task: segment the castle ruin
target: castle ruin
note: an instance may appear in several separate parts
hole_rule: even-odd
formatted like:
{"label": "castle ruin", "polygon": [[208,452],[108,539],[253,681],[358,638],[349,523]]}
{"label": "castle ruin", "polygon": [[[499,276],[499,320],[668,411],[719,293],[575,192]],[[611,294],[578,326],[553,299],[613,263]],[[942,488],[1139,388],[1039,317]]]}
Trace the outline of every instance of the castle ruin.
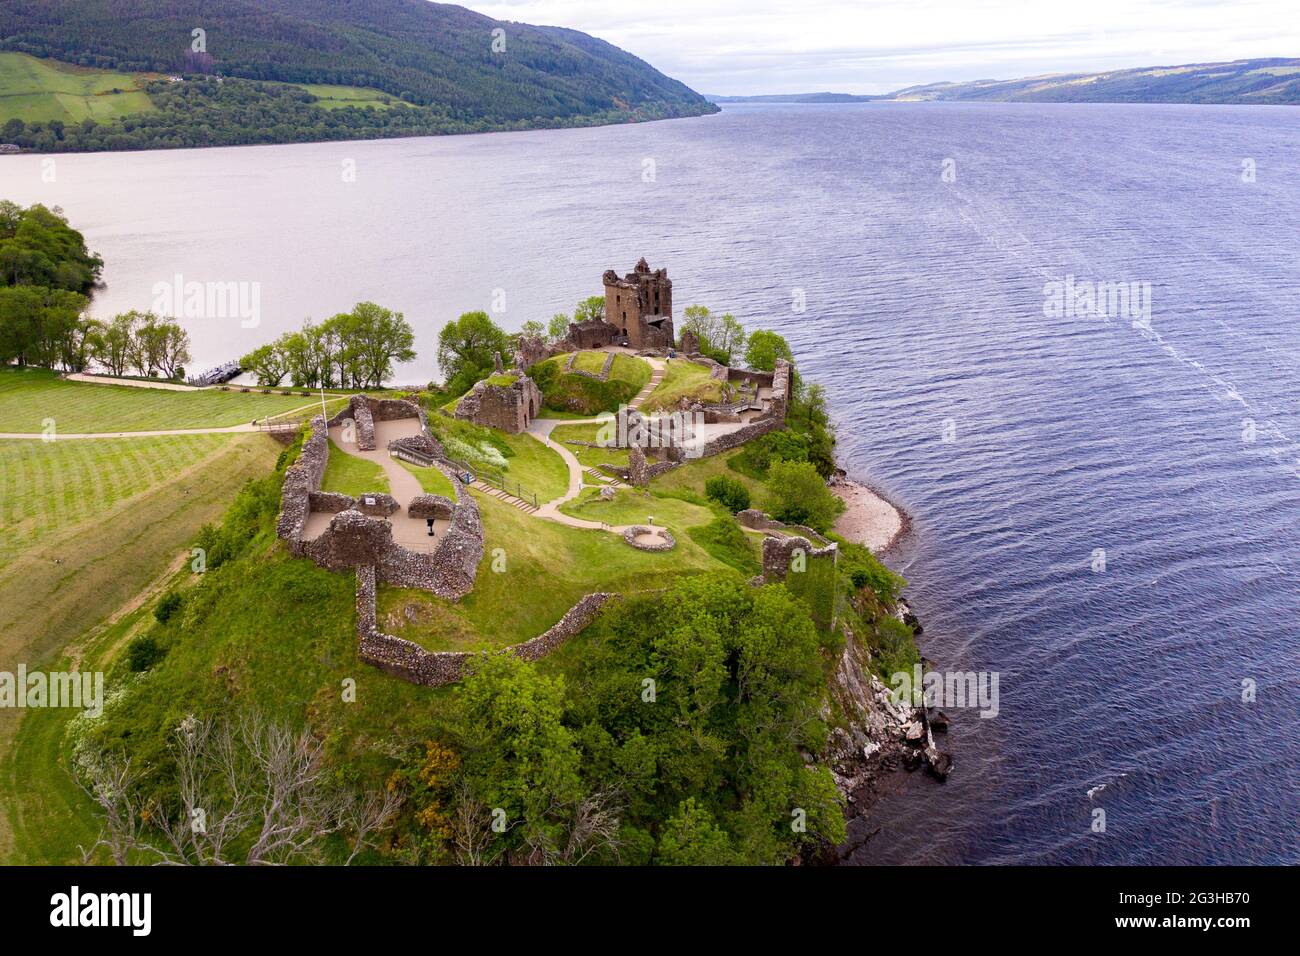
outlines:
{"label": "castle ruin", "polygon": [[672,318],[672,282],[663,268],[652,271],[644,257],[639,260],[632,272],[620,278],[614,270],[607,270],[603,276],[605,295],[605,322],[615,329],[615,335],[620,339],[625,339],[631,348],[639,350],[657,350],[673,348],[674,334]]}

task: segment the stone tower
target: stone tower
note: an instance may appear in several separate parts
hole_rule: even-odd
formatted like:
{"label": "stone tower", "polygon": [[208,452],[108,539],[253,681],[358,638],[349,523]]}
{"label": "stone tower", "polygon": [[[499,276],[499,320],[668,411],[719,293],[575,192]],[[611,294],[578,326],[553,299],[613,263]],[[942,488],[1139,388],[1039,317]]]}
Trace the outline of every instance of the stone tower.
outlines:
{"label": "stone tower", "polygon": [[614,327],[616,338],[625,338],[633,349],[664,349],[673,347],[674,337],[672,317],[672,283],[664,269],[651,270],[645,258],[641,258],[633,271],[621,278],[612,270],[607,270],[603,277],[605,293],[605,321]]}

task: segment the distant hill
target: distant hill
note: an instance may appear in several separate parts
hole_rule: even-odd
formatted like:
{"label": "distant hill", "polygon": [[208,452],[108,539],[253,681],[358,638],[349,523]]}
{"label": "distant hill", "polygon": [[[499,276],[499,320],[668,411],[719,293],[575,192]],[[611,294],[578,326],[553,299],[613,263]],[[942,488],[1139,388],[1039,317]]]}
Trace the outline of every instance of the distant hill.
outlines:
{"label": "distant hill", "polygon": [[944,82],[915,86],[878,96],[821,93],[739,97],[720,96],[710,97],[716,102],[757,102],[944,101],[1122,103],[1273,104],[1300,104],[1300,59],[1272,58],[1212,63],[1130,69],[1097,73],[1052,74],[1011,80],[980,80],[956,83]]}
{"label": "distant hill", "polygon": [[[695,92],[614,45],[574,30],[497,21],[458,6],[413,0],[44,0],[4,0],[0,8],[0,51],[24,53],[82,67],[150,76],[147,90],[159,109],[150,113],[151,145],[204,145],[248,141],[288,141],[623,122],[711,113],[717,108]],[[328,108],[309,99],[312,86],[375,91],[356,99],[375,108]],[[88,139],[80,148],[131,148],[138,140],[136,124],[126,123]],[[230,128],[233,122],[253,135],[254,120],[270,120],[271,139],[240,140]],[[201,81],[185,93],[160,86],[159,74]],[[200,82],[206,77],[243,80],[228,91]],[[216,133],[201,142],[191,142],[195,126],[205,124]],[[415,109],[383,111],[380,96]],[[266,82],[303,84],[290,96]],[[187,113],[202,123],[186,123]]]}

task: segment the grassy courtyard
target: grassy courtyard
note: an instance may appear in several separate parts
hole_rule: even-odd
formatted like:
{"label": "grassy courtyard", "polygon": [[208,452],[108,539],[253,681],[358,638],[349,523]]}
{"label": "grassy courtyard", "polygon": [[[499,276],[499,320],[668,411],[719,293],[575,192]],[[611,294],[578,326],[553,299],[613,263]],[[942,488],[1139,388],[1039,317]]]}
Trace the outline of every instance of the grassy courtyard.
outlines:
{"label": "grassy courtyard", "polygon": [[421,591],[380,586],[378,607],[380,624],[387,632],[410,639],[432,650],[477,650],[505,646],[535,637],[553,625],[581,596],[595,591],[634,592],[663,586],[675,576],[703,573],[733,573],[686,536],[680,536],[675,550],[657,555],[630,548],[619,536],[599,531],[574,528],[532,517],[492,497],[473,492],[479,503],[485,532],[485,552],[473,591],[456,605]]}
{"label": "grassy courtyard", "polygon": [[667,527],[680,540],[689,528],[708,524],[715,517],[709,508],[678,499],[660,497],[638,489],[622,488],[617,490],[612,501],[599,498],[599,489],[592,488],[560,507],[562,512],[577,518],[601,522],[613,526],[648,524],[651,518],[656,526]]}
{"label": "grassy courtyard", "polygon": [[668,362],[664,378],[641,406],[645,412],[674,407],[683,398],[704,402],[720,402],[723,398],[723,383],[711,378],[712,372],[710,367],[679,359]]}
{"label": "grassy courtyard", "polygon": [[434,467],[424,467],[413,465],[404,461],[398,461],[401,465],[417,477],[423,490],[427,494],[439,495],[455,499],[451,482],[440,470]]}
{"label": "grassy courtyard", "polygon": [[355,498],[367,493],[389,492],[388,478],[380,465],[370,460],[346,453],[330,439],[328,459],[320,490],[348,495]]}
{"label": "grassy courtyard", "polygon": [[556,426],[550,434],[551,439],[573,453],[582,465],[595,468],[601,464],[627,466],[629,455],[627,449],[564,444],[570,440],[576,440],[592,442],[598,441],[602,430],[609,427],[598,423]]}
{"label": "grassy courtyard", "polygon": [[48,418],[61,433],[174,430],[179,429],[227,427],[251,422],[255,418],[282,413],[311,403],[301,396],[213,390],[180,391],[66,381],[46,369],[0,367],[0,432],[41,434]]}

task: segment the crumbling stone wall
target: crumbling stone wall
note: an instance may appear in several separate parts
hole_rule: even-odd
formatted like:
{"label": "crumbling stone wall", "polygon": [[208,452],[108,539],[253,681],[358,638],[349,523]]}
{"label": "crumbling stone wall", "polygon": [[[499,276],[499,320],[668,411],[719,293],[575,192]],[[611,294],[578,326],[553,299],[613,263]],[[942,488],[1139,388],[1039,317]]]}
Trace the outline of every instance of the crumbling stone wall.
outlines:
{"label": "crumbling stone wall", "polygon": [[515,366],[521,372],[525,372],[535,364],[549,357],[553,352],[541,336],[533,335],[522,335],[518,341],[515,356]]}
{"label": "crumbling stone wall", "polygon": [[[638,525],[626,527],[623,533],[624,542],[636,549],[649,552],[663,552],[671,550],[676,546],[676,539],[667,528]],[[652,535],[657,539],[653,541],[637,540],[644,535]]]}
{"label": "crumbling stone wall", "polygon": [[680,337],[680,351],[688,356],[694,356],[700,353],[699,337],[692,329],[684,329]]}
{"label": "crumbling stone wall", "polygon": [[479,425],[497,428],[510,433],[522,432],[539,412],[542,404],[541,392],[530,377],[522,375],[508,386],[495,385],[486,380],[480,381],[458,403],[455,414],[458,419],[467,420]]}
{"label": "crumbling stone wall", "polygon": [[784,424],[787,415],[790,396],[790,387],[791,367],[789,361],[777,358],[773,375],[772,386],[773,391],[769,410],[765,413],[766,417],[774,418]]}
{"label": "crumbling stone wall", "polygon": [[774,535],[763,538],[763,583],[776,583],[784,581],[790,572],[791,564],[797,552],[802,552],[803,558],[809,565],[815,561],[828,561],[833,565],[837,562],[838,546],[833,542],[822,548],[816,547],[809,539],[799,536],[786,536]]}
{"label": "crumbling stone wall", "polygon": [[[376,603],[377,576],[374,567],[357,568],[356,608],[360,659],[395,677],[424,686],[442,686],[461,680],[475,655],[469,652],[431,652],[410,641],[381,632],[377,626]],[[499,653],[510,653],[526,661],[540,660],[588,625],[613,594],[598,592],[584,596],[551,628],[528,641],[502,649]]]}
{"label": "crumbling stone wall", "polygon": [[292,541],[300,540],[311,510],[311,494],[319,491],[328,459],[328,441],[324,415],[311,419],[310,432],[303,444],[298,460],[285,471],[282,487],[282,508],[277,520],[277,536]]}
{"label": "crumbling stone wall", "polygon": [[738,512],[735,516],[738,523],[745,527],[757,530],[774,530],[795,531],[809,538],[819,545],[828,545],[830,541],[811,528],[801,525],[783,523],[756,509],[746,509]]}
{"label": "crumbling stone wall", "polygon": [[355,421],[357,444],[359,449],[367,451],[375,449],[374,417],[369,399],[363,395],[355,395],[350,398],[348,405],[329,420],[329,426],[337,426],[349,419]]}
{"label": "crumbling stone wall", "polygon": [[[315,417],[298,461],[285,472],[277,531],[295,557],[305,557],[330,570],[341,571],[372,565],[381,580],[400,586],[425,589],[449,600],[458,600],[472,589],[485,544],[478,506],[472,496],[460,494],[454,472],[440,461],[435,464],[450,479],[457,501],[437,496],[421,496],[414,500],[431,499],[424,506],[449,519],[450,525],[433,552],[412,552],[393,541],[391,524],[382,517],[399,511],[398,503],[390,495],[374,493],[375,505],[360,505],[348,496],[319,491],[328,458],[327,424],[323,415]],[[384,419],[420,417],[423,435],[441,455],[441,447],[427,434],[427,420],[416,404],[402,400],[385,400],[372,404],[361,395],[349,403],[349,411],[372,410]],[[335,513],[326,530],[308,542],[301,536],[312,510]],[[336,420],[349,416],[343,411]]]}
{"label": "crumbling stone wall", "polygon": [[593,319],[580,323],[570,323],[568,329],[567,344],[576,350],[604,348],[613,344],[619,336],[619,330],[612,325],[599,319]]}

